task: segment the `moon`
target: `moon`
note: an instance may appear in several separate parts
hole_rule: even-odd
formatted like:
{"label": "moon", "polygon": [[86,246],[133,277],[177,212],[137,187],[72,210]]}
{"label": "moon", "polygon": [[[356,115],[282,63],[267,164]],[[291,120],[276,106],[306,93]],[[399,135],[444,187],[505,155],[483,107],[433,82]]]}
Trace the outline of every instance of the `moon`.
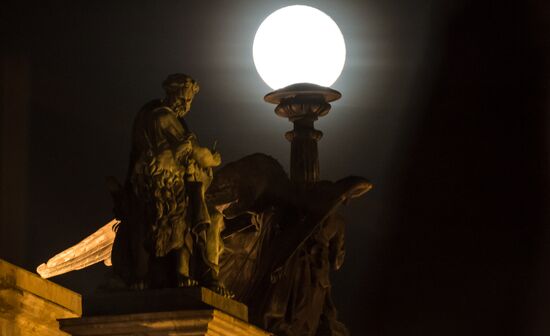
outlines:
{"label": "moon", "polygon": [[295,5],[282,8],[269,15],[261,24],[256,33],[253,44],[253,58],[257,71],[266,84],[275,90],[296,83],[311,83],[327,87],[331,86],[339,77],[345,64],[346,52],[345,40],[337,24],[327,14],[313,7],[300,5]]}

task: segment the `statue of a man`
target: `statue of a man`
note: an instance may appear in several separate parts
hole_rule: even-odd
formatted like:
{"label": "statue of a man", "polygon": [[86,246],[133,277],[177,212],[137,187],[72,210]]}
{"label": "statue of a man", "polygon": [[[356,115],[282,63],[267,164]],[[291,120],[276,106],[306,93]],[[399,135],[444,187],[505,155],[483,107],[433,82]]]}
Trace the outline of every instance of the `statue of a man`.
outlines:
{"label": "statue of a man", "polygon": [[[122,221],[117,236],[113,250],[113,265],[117,273],[133,286],[144,287],[194,286],[199,283],[227,295],[218,280],[218,257],[221,250],[221,242],[219,235],[223,221],[220,214],[206,207],[204,194],[212,179],[212,168],[221,164],[220,154],[199,145],[197,138],[188,128],[183,118],[189,112],[194,95],[200,90],[197,82],[185,74],[172,74],[162,83],[166,94],[164,99],[152,101],[144,105],[137,115],[133,124],[132,147],[123,200],[115,203],[115,210]],[[171,273],[175,267],[175,278]]]}

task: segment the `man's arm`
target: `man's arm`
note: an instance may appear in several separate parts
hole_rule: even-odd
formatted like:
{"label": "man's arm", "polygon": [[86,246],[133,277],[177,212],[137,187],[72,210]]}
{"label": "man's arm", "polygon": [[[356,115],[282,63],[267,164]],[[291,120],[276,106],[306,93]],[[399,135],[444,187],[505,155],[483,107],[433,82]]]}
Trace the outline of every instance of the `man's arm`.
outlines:
{"label": "man's arm", "polygon": [[208,148],[200,146],[194,134],[186,130],[174,113],[167,108],[160,108],[157,112],[157,119],[164,136],[167,140],[178,161],[192,155],[192,158],[202,167],[206,168],[219,166],[221,163],[221,157],[219,153],[212,153]]}
{"label": "man's arm", "polygon": [[331,224],[336,225],[336,231],[334,235],[331,239],[329,243],[329,258],[332,270],[336,271],[340,269],[344,261],[345,253],[344,239],[345,237],[345,222],[342,216],[336,214],[326,219],[335,221]]}
{"label": "man's arm", "polygon": [[161,134],[160,139],[165,139],[164,150],[170,149],[173,152],[174,156],[178,162],[183,162],[192,152],[194,143],[196,142],[194,135],[186,130],[173,112],[163,106],[155,111],[156,122],[158,130]]}

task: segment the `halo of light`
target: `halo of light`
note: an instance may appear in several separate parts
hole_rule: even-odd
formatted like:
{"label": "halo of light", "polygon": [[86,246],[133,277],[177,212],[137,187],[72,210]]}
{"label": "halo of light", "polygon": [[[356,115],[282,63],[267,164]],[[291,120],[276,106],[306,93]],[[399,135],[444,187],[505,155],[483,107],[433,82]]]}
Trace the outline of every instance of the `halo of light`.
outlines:
{"label": "halo of light", "polygon": [[337,24],[326,14],[316,8],[300,5],[295,5],[282,8],[269,15],[261,24],[256,33],[253,44],[253,57],[256,68],[261,78],[274,90],[296,83],[306,82],[329,87],[337,80],[341,73],[345,62],[346,51],[344,38]]}

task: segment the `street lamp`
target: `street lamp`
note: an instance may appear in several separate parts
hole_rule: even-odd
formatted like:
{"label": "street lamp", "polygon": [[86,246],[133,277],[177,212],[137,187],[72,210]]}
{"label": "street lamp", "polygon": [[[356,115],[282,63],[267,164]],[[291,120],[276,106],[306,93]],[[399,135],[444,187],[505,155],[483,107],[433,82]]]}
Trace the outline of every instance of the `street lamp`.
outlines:
{"label": "street lamp", "polygon": [[[137,162],[132,162],[129,177],[123,186],[110,178],[117,218],[78,244],[60,253],[38,268],[40,275],[47,277],[86,267],[102,260],[110,266],[113,255],[114,274],[120,279],[113,282],[113,292],[89,297],[85,314],[93,317],[61,321],[62,330],[78,335],[89,327],[105,330],[105,334],[142,332],[148,334],[201,332],[215,328],[222,335],[236,334],[265,335],[263,331],[242,322],[247,320],[249,306],[251,322],[276,334],[347,334],[345,326],[339,321],[331,297],[330,272],[340,269],[344,256],[344,221],[338,213],[340,206],[370,190],[372,186],[365,178],[351,176],[335,181],[319,181],[319,165],[317,143],[323,134],[314,128],[314,121],[330,112],[330,103],[342,97],[339,92],[328,87],[338,79],[345,62],[345,43],[339,28],[330,17],[318,10],[307,6],[289,6],[275,12],[262,22],[254,41],[254,61],[261,77],[275,90],[264,97],[265,102],[276,104],[275,114],[289,119],[295,127],[285,135],[291,143],[291,184],[280,164],[268,155],[257,153],[228,164],[211,175],[211,167],[220,163],[210,151],[198,145],[195,137],[189,134],[181,119],[189,109],[182,109],[184,98],[187,108],[199,85],[187,75],[173,74],[165,80],[166,99],[149,102],[137,115],[133,135],[133,147],[139,153]],[[135,319],[136,313],[144,313],[150,326],[143,330],[143,319]],[[243,304],[219,296],[233,292]],[[200,283],[215,292],[202,288],[177,289],[173,286],[194,287]],[[214,308],[221,309],[237,318],[223,318]],[[131,287],[142,288],[146,286],[152,291],[126,291]],[[221,249],[224,245],[225,263],[220,260]],[[196,195],[188,192],[193,187],[200,192]],[[112,329],[113,319],[117,321],[117,328]],[[194,314],[200,308],[204,316]],[[154,133],[155,143],[149,140]]]}
{"label": "street lamp", "polygon": [[253,56],[257,71],[265,82],[275,90],[264,97],[265,102],[276,104],[275,114],[287,118],[295,125],[293,129],[284,135],[291,143],[291,161],[290,176],[292,181],[302,185],[309,185],[319,180],[319,164],[317,142],[322,136],[322,132],[314,128],[314,121],[330,112],[330,102],[340,99],[341,93],[328,87],[336,81],[342,71],[345,61],[345,43],[342,33],[336,24],[329,16],[317,9],[307,6],[296,5],[282,8],[269,15],[258,28],[253,45]]}

